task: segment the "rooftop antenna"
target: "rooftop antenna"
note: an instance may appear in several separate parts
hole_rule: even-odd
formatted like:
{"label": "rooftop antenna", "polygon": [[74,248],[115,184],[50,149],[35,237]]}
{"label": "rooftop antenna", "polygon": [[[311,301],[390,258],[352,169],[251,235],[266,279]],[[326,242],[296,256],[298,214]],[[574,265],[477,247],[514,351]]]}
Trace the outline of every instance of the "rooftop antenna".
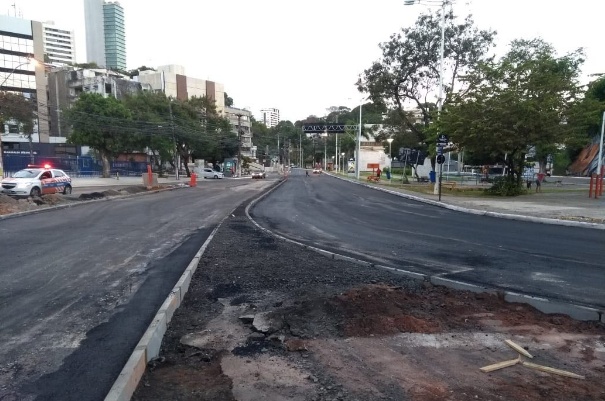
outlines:
{"label": "rooftop antenna", "polygon": [[17,16],[16,7],[16,3],[14,3],[10,6],[12,6],[14,10],[14,14],[15,18]]}

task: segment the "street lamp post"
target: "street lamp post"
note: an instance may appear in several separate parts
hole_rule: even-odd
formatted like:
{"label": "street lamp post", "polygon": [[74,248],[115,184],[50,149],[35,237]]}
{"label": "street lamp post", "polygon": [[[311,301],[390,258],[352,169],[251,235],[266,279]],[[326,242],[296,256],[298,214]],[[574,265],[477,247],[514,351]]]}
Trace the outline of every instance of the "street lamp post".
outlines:
{"label": "street lamp post", "polygon": [[342,159],[341,157],[342,173],[345,174],[345,154],[343,151],[341,154]]}
{"label": "street lamp post", "polygon": [[[25,65],[32,64],[35,66],[36,60],[32,58],[27,58],[27,61],[19,64],[10,71],[3,80],[0,86],[0,90],[8,80],[20,67]],[[2,141],[0,137],[0,179],[4,178],[3,163],[3,152]],[[29,136],[30,142],[30,157],[31,155],[31,135]],[[38,126],[38,130],[40,129]]]}
{"label": "street lamp post", "polygon": [[389,177],[389,183],[391,183],[393,173],[392,168],[392,146],[393,138],[388,138],[387,141],[389,144],[389,157],[390,163],[389,168],[390,172]]}
{"label": "street lamp post", "polygon": [[33,59],[28,58],[27,61],[19,64],[10,71],[6,76],[0,85],[0,87],[4,86],[4,85],[13,73],[22,66],[30,64],[34,64],[35,66],[36,60],[32,58]]}
{"label": "street lamp post", "polygon": [[595,195],[602,195],[603,171],[603,147],[604,143],[605,123],[605,111],[603,115],[601,131],[599,146],[598,160],[597,167],[597,173],[598,181],[597,188],[599,193],[595,192]]}
{"label": "street lamp post", "polygon": [[[440,2],[441,4],[441,36],[439,58],[439,93],[437,105],[438,117],[441,113],[443,104],[443,94],[444,90],[443,85],[443,72],[444,56],[445,34],[445,9],[446,3],[451,0],[405,0],[403,5],[425,4],[430,6],[435,5]],[[438,185],[435,185],[434,190],[434,194],[439,194],[439,200],[441,200],[442,170],[442,164],[439,164],[439,172]]]}
{"label": "street lamp post", "polygon": [[326,171],[327,169],[327,145],[328,133],[327,129],[324,129],[323,137],[324,139],[324,144],[323,163],[323,170]]}
{"label": "street lamp post", "polygon": [[359,122],[357,138],[356,145],[355,169],[356,171],[356,179],[359,180],[360,178],[360,144],[361,140],[362,122],[362,106],[364,105],[360,103],[359,112]]}

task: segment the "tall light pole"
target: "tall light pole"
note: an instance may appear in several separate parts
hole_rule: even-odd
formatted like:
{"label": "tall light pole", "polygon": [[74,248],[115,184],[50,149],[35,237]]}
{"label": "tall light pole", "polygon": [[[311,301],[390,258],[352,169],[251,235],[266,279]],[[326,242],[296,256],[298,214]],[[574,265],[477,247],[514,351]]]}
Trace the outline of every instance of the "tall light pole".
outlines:
{"label": "tall light pole", "polygon": [[341,152],[342,160],[341,158],[342,169],[342,173],[345,174],[345,162],[344,157],[345,159],[345,153],[343,152]]}
{"label": "tall light pole", "polygon": [[326,171],[327,169],[327,145],[328,133],[326,129],[324,132],[324,158],[323,156],[324,161],[323,166],[323,170]]}
{"label": "tall light pole", "polygon": [[179,162],[179,154],[176,140],[174,120],[172,106],[172,99],[170,98],[168,99],[169,103],[169,109],[171,124],[171,128],[173,141],[174,153],[175,176],[176,181],[180,179]]}
{"label": "tall light pole", "polygon": [[243,114],[240,113],[236,114],[236,115],[238,119],[237,134],[238,142],[238,156],[237,163],[238,171],[237,175],[240,179],[242,175],[241,160],[241,152],[242,138],[241,119],[243,115]]}
{"label": "tall light pole", "polygon": [[392,146],[393,138],[388,138],[387,141],[389,144],[389,162],[390,160],[389,167],[390,172],[389,177],[389,183],[391,183],[393,173],[392,168]]}
{"label": "tall light pole", "polygon": [[604,143],[605,123],[605,111],[603,115],[601,131],[599,147],[598,161],[597,168],[597,176],[599,179],[599,183],[597,184],[597,188],[600,188],[599,194],[602,194],[602,190],[603,174],[602,170],[603,168],[603,147]]}
{"label": "tall light pole", "polygon": [[[21,67],[29,64],[35,66],[37,60],[33,58],[27,58],[27,61],[23,62],[19,64],[10,71],[5,77],[0,85],[0,90],[11,76]],[[3,152],[2,141],[0,137],[0,179],[4,178],[3,163]],[[30,157],[31,155],[31,135],[29,135],[30,143]],[[40,130],[39,125],[37,130]]]}
{"label": "tall light pole", "polygon": [[[438,116],[441,114],[443,103],[443,94],[444,90],[443,85],[443,75],[444,53],[445,31],[445,7],[447,2],[452,0],[404,0],[404,5],[424,4],[429,6],[441,4],[441,36],[439,56],[439,92],[437,104]],[[439,174],[438,185],[435,185],[434,190],[434,194],[439,194],[439,200],[441,200],[442,168],[442,164],[439,164]]]}
{"label": "tall light pole", "polygon": [[0,85],[0,87],[4,86],[4,85],[13,73],[22,66],[26,65],[30,65],[34,66],[37,62],[37,60],[32,58],[27,58],[27,61],[23,62],[19,64],[10,71],[6,76]]}

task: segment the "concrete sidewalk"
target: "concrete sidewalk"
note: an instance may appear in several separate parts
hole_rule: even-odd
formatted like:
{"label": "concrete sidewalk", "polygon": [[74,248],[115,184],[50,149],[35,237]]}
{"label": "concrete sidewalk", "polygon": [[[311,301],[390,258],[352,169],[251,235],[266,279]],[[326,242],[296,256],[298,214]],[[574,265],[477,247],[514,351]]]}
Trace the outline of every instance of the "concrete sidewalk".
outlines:
{"label": "concrete sidewalk", "polygon": [[[515,197],[503,197],[485,196],[481,194],[473,195],[472,192],[453,191],[446,187],[442,187],[441,203],[472,210],[562,220],[605,224],[605,196],[597,199],[588,198],[588,186],[579,185],[559,187],[552,178],[551,181],[542,185],[542,192],[536,194],[535,187],[527,194]],[[403,184],[390,184],[386,181],[380,184],[368,183],[339,175],[336,177],[369,186],[404,194],[411,197],[416,197],[438,202],[438,195],[432,194],[432,185],[427,183],[425,192],[406,190]],[[480,188],[488,188],[488,185],[481,185]]]}
{"label": "concrete sidewalk", "polygon": [[[123,176],[118,179],[114,177],[109,178],[93,177],[72,177],[72,185],[74,188],[83,187],[105,187],[124,186],[143,185],[143,181],[142,177]],[[165,185],[176,184],[183,183],[181,184],[189,183],[189,178],[183,177],[179,180],[177,180],[173,177],[168,177],[166,178],[158,178],[158,184]]]}

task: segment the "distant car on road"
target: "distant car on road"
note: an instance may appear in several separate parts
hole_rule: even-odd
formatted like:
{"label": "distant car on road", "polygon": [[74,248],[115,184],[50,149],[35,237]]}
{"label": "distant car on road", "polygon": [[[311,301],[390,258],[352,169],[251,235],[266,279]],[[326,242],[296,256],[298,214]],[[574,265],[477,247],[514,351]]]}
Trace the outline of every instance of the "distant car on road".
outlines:
{"label": "distant car on road", "polygon": [[48,164],[42,167],[36,166],[32,166],[14,173],[12,177],[1,180],[1,193],[14,196],[34,197],[38,197],[42,195],[56,193],[71,194],[72,190],[72,182],[70,177],[62,170],[52,168]]}
{"label": "distant car on road", "polygon": [[266,173],[263,171],[254,171],[253,173],[252,171],[251,178],[254,179],[262,179],[266,178]]}
{"label": "distant car on road", "polygon": [[321,174],[322,172],[322,170],[318,168],[314,168],[316,169],[313,169],[313,174]]}
{"label": "distant car on road", "polygon": [[220,179],[224,178],[224,174],[222,172],[213,170],[212,168],[204,168],[201,173],[201,176],[205,179],[211,178],[216,179]]}

